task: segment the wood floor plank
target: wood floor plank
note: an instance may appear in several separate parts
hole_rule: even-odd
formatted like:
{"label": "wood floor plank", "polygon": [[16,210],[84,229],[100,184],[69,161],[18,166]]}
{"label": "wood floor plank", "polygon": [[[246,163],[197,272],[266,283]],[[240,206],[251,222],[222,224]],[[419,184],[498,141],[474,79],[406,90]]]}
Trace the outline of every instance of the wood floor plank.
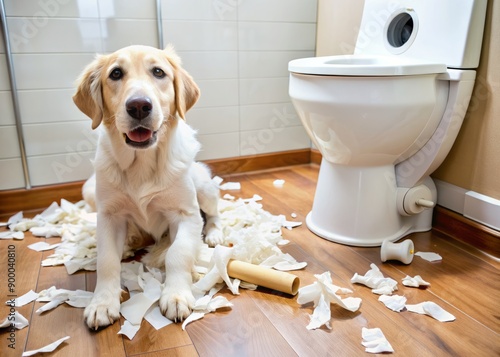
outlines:
{"label": "wood floor plank", "polygon": [[[71,336],[54,354],[54,356],[126,356],[122,336],[117,334],[120,328],[119,322],[107,328],[96,332],[89,329],[84,322],[83,309],[71,307],[63,303],[53,310],[38,314],[32,315],[29,338],[26,348],[30,350],[38,348],[65,336]],[[54,267],[45,267],[41,269],[37,288],[37,292],[54,286],[59,289],[66,289],[70,290],[85,289],[85,272],[79,272],[69,276],[66,269],[63,265]],[[46,303],[36,302],[34,311]],[[50,255],[53,251],[43,252],[43,259]]]}
{"label": "wood floor plank", "polygon": [[234,305],[230,310],[208,314],[201,320],[191,323],[186,328],[200,356],[223,356],[227,357],[234,356],[240,357],[247,356],[292,356],[297,355],[264,314],[258,308],[249,296],[249,292],[242,290],[240,295],[234,297],[229,293],[224,294]]}
{"label": "wood floor plank", "polygon": [[157,351],[170,350],[192,344],[191,339],[186,331],[182,331],[181,324],[171,324],[159,330],[155,330],[147,321],[143,320],[140,328],[133,340],[128,340],[125,336],[124,343],[127,355],[134,355],[147,352],[153,352]]}
{"label": "wood floor plank", "polygon": [[147,353],[144,354],[134,355],[134,357],[197,357],[199,356],[196,349],[193,345],[188,345],[186,346],[178,347],[160,351]]}
{"label": "wood floor plank", "polygon": [[[36,291],[36,285],[40,268],[41,254],[26,247],[30,244],[35,243],[40,240],[38,240],[27,233],[24,240],[0,240],[0,323],[4,320],[11,311],[10,306],[6,305],[5,301],[21,296],[31,290]],[[0,349],[2,356],[20,356],[26,344],[30,328],[28,327],[21,330],[12,331],[13,336],[8,329],[0,329],[0,338],[1,342]],[[30,321],[34,303],[31,303],[23,306],[14,309]],[[10,276],[15,284],[14,291],[11,292],[8,285],[9,279],[9,267],[11,268],[10,272]],[[14,253],[15,256],[11,256],[10,262],[16,264],[13,266],[9,266],[9,253]],[[13,348],[8,348],[13,342]],[[0,231],[6,231],[3,227]],[[9,342],[7,338],[13,338]]]}

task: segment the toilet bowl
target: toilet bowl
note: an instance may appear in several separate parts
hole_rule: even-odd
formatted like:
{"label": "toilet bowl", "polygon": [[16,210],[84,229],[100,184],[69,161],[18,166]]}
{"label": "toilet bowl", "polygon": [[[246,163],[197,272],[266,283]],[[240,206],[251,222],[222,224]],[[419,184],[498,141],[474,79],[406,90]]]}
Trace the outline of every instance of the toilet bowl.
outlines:
{"label": "toilet bowl", "polygon": [[[430,230],[432,221],[432,210],[437,198],[435,185],[429,176],[442,162],[451,148],[460,128],[471,96],[475,78],[475,68],[478,64],[486,4],[486,0],[441,0],[438,5],[433,0],[422,0],[417,3],[407,0],[387,2],[382,0],[366,0],[356,49],[353,55],[306,58],[294,60],[289,63],[290,78],[289,93],[296,110],[309,136],[323,156],[312,209],[306,218],[307,228],[321,237],[340,243],[358,246],[380,246],[384,240],[395,241],[409,233]],[[366,33],[372,34],[367,42]]]}

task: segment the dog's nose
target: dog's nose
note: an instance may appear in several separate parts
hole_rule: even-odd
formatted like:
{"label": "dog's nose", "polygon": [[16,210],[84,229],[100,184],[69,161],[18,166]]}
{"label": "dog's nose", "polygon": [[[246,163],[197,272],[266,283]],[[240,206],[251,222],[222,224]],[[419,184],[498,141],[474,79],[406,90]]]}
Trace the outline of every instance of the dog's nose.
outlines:
{"label": "dog's nose", "polygon": [[134,118],[140,120],[146,118],[150,113],[152,109],[152,103],[149,97],[132,97],[127,100],[126,105],[126,109],[129,115]]}

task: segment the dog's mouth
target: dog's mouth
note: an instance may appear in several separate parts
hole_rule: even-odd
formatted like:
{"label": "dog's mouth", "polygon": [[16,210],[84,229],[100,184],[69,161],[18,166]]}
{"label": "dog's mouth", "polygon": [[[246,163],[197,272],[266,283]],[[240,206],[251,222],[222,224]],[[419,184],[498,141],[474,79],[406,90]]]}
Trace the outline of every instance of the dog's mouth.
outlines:
{"label": "dog's mouth", "polygon": [[148,129],[143,127],[139,127],[130,131],[124,135],[126,143],[131,146],[138,148],[144,148],[148,147],[153,144],[156,140],[156,136],[157,132]]}

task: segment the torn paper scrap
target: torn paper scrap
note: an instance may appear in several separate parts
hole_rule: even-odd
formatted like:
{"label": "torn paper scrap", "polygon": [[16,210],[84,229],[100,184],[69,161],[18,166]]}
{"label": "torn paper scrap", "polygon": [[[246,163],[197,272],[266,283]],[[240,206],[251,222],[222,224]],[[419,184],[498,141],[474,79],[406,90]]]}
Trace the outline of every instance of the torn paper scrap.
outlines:
{"label": "torn paper scrap", "polygon": [[121,304],[120,308],[120,312],[132,325],[140,325],[143,318],[146,313],[151,307],[152,305],[160,299],[161,293],[161,283],[157,280],[151,277],[146,283],[143,292],[132,295],[129,299]]}
{"label": "torn paper scrap", "polygon": [[392,295],[393,291],[397,290],[397,283],[394,279],[390,278],[385,278],[382,273],[374,263],[370,264],[371,269],[363,276],[362,276],[357,273],[355,273],[351,280],[352,283],[357,283],[365,285],[371,288],[373,293],[381,295]]}
{"label": "torn paper scrap", "polygon": [[139,325],[135,325],[131,324],[128,320],[125,320],[124,324],[121,327],[121,328],[117,334],[122,334],[128,337],[129,340],[132,340],[140,328],[140,323]]}
{"label": "torn paper scrap", "polygon": [[330,305],[325,299],[325,297],[322,293],[319,298],[318,303],[314,310],[313,309],[313,314],[309,315],[310,317],[310,321],[306,328],[310,330],[319,328],[324,325],[329,329],[332,329],[330,322],[331,316],[331,312]]}
{"label": "torn paper scrap", "polygon": [[29,325],[29,321],[22,315],[17,311],[16,310],[13,314],[9,314],[5,319],[4,321],[0,323],[0,328],[13,327],[19,330],[24,328],[28,326]]}
{"label": "torn paper scrap", "polygon": [[39,252],[49,250],[54,249],[60,245],[60,243],[52,244],[52,245],[45,242],[39,242],[35,243],[28,245],[28,248]]}
{"label": "torn paper scrap", "polygon": [[43,290],[39,292],[37,300],[39,302],[48,302],[35,311],[38,315],[43,312],[48,311],[55,308],[63,303],[65,303],[73,307],[82,308],[86,307],[90,302],[94,293],[82,290],[75,290],[57,289],[54,285],[48,289]]}
{"label": "torn paper scrap", "polygon": [[183,331],[189,323],[199,319],[203,318],[205,314],[216,311],[218,309],[226,307],[231,307],[234,305],[225,298],[226,297],[220,296],[214,297],[210,293],[202,297],[197,300],[193,308],[193,312],[186,318],[182,325]]}
{"label": "torn paper scrap", "polygon": [[241,188],[241,184],[238,182],[228,182],[224,183],[219,186],[220,190],[240,190]]}
{"label": "torn paper scrap", "polygon": [[24,233],[19,231],[7,231],[3,232],[0,232],[0,239],[15,239],[19,240],[24,239]]}
{"label": "torn paper scrap", "polygon": [[392,353],[394,350],[391,345],[388,341],[383,333],[380,328],[373,328],[369,329],[364,327],[362,329],[362,345],[365,346],[365,351],[371,353],[381,353],[388,352]]}
{"label": "torn paper scrap", "polygon": [[342,299],[337,293],[341,294],[352,293],[352,290],[345,288],[341,288],[333,284],[331,279],[331,275],[329,271],[322,274],[315,274],[317,281],[310,285],[305,286],[299,289],[297,301],[300,304],[306,304],[310,302],[314,302],[314,309],[310,322],[306,328],[309,329],[315,329],[324,325],[328,328],[331,328],[329,323],[331,316],[330,304],[335,303],[352,312],[356,311],[359,309],[361,302],[360,298],[349,297]]}
{"label": "torn paper scrap", "polygon": [[31,356],[36,354],[39,353],[53,352],[57,347],[70,338],[70,336],[66,336],[46,346],[36,350],[26,351],[21,355],[24,357]]}
{"label": "torn paper scrap", "polygon": [[273,183],[274,187],[280,188],[284,186],[285,180],[281,179],[276,179],[278,180],[274,180]]}
{"label": "torn paper scrap", "polygon": [[406,305],[407,310],[415,313],[428,315],[442,322],[448,322],[456,320],[455,316],[445,310],[435,303],[430,301],[426,301],[428,302],[423,302],[419,304],[411,305]]}
{"label": "torn paper scrap", "polygon": [[413,255],[419,256],[423,259],[429,261],[429,262],[440,261],[442,260],[442,258],[439,254],[432,252],[417,252]]}
{"label": "torn paper scrap", "polygon": [[148,311],[143,318],[147,321],[157,330],[158,330],[174,322],[170,320],[163,315],[158,305],[153,305]]}
{"label": "torn paper scrap", "polygon": [[406,301],[407,301],[406,297],[398,295],[381,295],[378,300],[382,302],[388,308],[393,311],[398,312],[402,311],[405,307]]}
{"label": "torn paper scrap", "polygon": [[38,294],[32,290],[30,290],[30,291],[23,295],[15,299],[6,301],[6,305],[20,307],[32,302],[33,301],[38,298]]}
{"label": "torn paper scrap", "polygon": [[423,278],[419,275],[417,275],[413,277],[407,276],[404,278],[402,280],[403,285],[410,287],[417,287],[417,288],[421,286],[430,286],[430,283],[422,279]]}

